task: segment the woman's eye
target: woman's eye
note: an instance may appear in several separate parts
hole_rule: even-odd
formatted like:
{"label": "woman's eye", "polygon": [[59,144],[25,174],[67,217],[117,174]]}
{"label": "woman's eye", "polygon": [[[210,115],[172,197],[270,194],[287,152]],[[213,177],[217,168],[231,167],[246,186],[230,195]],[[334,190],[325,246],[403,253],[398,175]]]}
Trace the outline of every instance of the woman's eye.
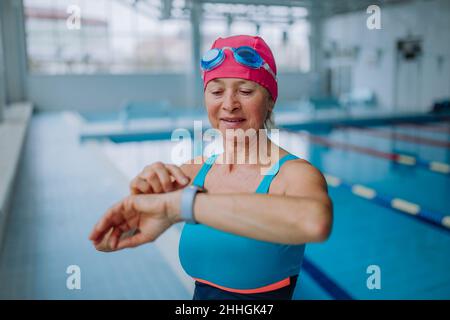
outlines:
{"label": "woman's eye", "polygon": [[223,92],[221,91],[212,91],[212,94],[215,95],[219,95]]}
{"label": "woman's eye", "polygon": [[245,95],[250,95],[252,92],[253,91],[245,90],[241,90],[240,92]]}

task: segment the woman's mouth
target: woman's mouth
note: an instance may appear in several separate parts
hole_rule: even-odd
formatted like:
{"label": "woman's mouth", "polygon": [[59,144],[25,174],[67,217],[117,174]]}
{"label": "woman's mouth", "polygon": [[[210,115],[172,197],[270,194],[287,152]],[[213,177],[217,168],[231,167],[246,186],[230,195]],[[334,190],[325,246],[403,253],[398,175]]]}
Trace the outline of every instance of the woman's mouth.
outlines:
{"label": "woman's mouth", "polygon": [[244,118],[222,118],[220,119],[223,124],[225,124],[225,126],[229,128],[234,128],[239,127],[243,124],[242,123],[246,121],[246,119]]}

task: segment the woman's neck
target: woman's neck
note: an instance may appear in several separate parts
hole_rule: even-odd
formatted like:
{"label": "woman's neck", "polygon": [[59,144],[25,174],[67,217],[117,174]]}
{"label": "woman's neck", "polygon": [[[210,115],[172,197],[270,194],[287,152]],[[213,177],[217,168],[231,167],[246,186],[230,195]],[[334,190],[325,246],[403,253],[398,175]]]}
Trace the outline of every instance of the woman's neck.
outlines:
{"label": "woman's neck", "polygon": [[253,165],[258,168],[262,166],[270,166],[270,164],[276,162],[279,158],[280,148],[275,144],[266,136],[262,137],[256,135],[256,138],[249,138],[244,141],[228,140],[224,140],[223,143],[224,152],[222,156],[221,163],[228,167],[227,171],[231,172],[235,170],[236,166],[244,164],[249,165]]}

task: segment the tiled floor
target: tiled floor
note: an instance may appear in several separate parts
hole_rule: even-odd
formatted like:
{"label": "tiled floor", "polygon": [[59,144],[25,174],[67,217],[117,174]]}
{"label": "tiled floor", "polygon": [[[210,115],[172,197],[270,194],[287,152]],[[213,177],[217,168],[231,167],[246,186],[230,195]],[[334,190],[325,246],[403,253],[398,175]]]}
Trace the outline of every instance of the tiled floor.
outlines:
{"label": "tiled floor", "polygon": [[[190,299],[192,295],[173,270],[169,268],[164,256],[156,246],[147,245],[134,249],[109,254],[97,252],[88,240],[88,234],[99,216],[110,206],[128,193],[128,186],[122,175],[105,159],[98,157],[85,146],[79,145],[77,133],[61,114],[47,115],[33,115],[18,172],[10,213],[5,230],[4,244],[0,257],[0,299]],[[81,270],[81,290],[68,290],[65,282],[69,276],[66,272],[68,265],[78,265]]]}

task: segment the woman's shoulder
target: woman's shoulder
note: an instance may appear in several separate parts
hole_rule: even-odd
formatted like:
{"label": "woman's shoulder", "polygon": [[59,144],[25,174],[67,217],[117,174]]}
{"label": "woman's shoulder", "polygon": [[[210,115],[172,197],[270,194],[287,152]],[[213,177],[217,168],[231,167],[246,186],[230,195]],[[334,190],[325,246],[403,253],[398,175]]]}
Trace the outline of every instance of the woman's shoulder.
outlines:
{"label": "woman's shoulder", "polygon": [[291,159],[289,159],[289,161],[284,162],[279,171],[279,174],[283,174],[301,171],[306,171],[317,172],[315,171],[321,172],[316,168],[308,161],[307,160],[297,156],[281,148],[280,147],[279,154],[279,159],[281,159],[286,156],[289,155],[295,156],[295,158]]}
{"label": "woman's shoulder", "polygon": [[321,171],[308,161],[301,158],[297,158],[286,162],[281,167],[279,171],[280,180],[282,180],[287,184],[315,184],[326,188],[326,181],[324,176]]}

